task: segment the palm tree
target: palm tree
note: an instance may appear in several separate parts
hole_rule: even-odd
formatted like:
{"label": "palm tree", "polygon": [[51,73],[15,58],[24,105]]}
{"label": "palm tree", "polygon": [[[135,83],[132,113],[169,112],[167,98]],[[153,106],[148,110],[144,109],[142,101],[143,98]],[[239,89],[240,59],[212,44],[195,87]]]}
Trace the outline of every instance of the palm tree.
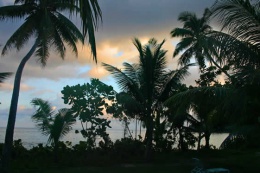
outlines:
{"label": "palm tree", "polygon": [[[259,0],[254,1],[246,0],[219,0],[211,8],[212,13],[211,16],[218,19],[222,27],[227,33],[227,35],[232,37],[239,41],[240,44],[235,44],[231,40],[227,47],[230,50],[223,50],[224,54],[229,57],[228,62],[233,69],[235,75],[233,75],[237,82],[235,84],[234,91],[235,95],[227,99],[229,109],[228,112],[232,115],[236,112],[234,119],[239,128],[235,128],[235,133],[242,134],[247,137],[251,135],[251,142],[254,143],[256,136],[256,130],[259,125],[259,113],[258,109],[260,105],[260,100],[259,102],[260,94],[259,89],[260,73],[259,69],[260,65],[260,4]],[[226,36],[223,40],[223,44],[226,44]],[[239,99],[240,102],[234,101]],[[246,128],[242,128],[243,125]]]}
{"label": "palm tree", "polygon": [[[251,83],[255,80],[259,80],[260,78],[256,78],[259,76],[260,58],[259,60],[260,54],[260,1],[240,0],[219,0],[212,6],[211,11],[212,12],[211,17],[217,18],[220,23],[221,27],[228,33],[222,37],[222,43],[226,48],[222,47],[223,55],[227,57],[228,63],[233,66],[233,70],[235,74],[234,77],[239,81],[239,85],[241,85],[241,82]],[[227,41],[229,36],[234,38]],[[245,79],[247,80],[240,80]]]}
{"label": "palm tree", "polygon": [[[225,110],[223,110],[223,107],[225,99],[233,95],[233,90],[231,89],[225,88],[221,86],[213,86],[209,87],[205,86],[203,87],[193,88],[183,92],[176,94],[168,99],[165,103],[169,108],[171,110],[175,110],[178,114],[174,116],[186,117],[187,115],[182,112],[194,112],[194,118],[191,123],[190,128],[192,128],[194,132],[199,132],[198,144],[200,144],[200,140],[204,137],[206,143],[205,148],[209,149],[210,147],[209,142],[211,133],[216,131],[223,130],[224,126],[227,122],[223,123],[226,120],[225,115]],[[220,124],[222,129],[218,129],[215,127],[220,127]],[[188,116],[188,121],[190,121],[190,116]]]}
{"label": "palm tree", "polygon": [[43,133],[41,134],[48,136],[48,143],[49,143],[53,144],[54,148],[55,157],[55,161],[57,161],[58,157],[57,158],[58,147],[58,141],[72,130],[72,126],[76,121],[74,117],[73,116],[73,112],[68,109],[64,108],[57,111],[59,112],[55,114],[55,113],[50,104],[50,103],[39,98],[36,98],[31,101],[32,105],[37,108],[36,112],[32,115],[32,119],[36,124],[37,128]]}
{"label": "palm tree", "polygon": [[174,90],[174,86],[179,84],[181,79],[188,74],[187,70],[189,65],[186,66],[178,70],[166,70],[166,51],[162,49],[164,41],[158,44],[155,39],[150,39],[147,45],[142,46],[142,45],[138,39],[134,39],[133,42],[139,53],[139,63],[135,64],[123,63],[124,70],[119,69],[113,66],[103,63],[103,66],[114,76],[122,90],[124,95],[125,100],[130,100],[124,102],[124,105],[140,116],[140,119],[145,122],[146,130],[146,135],[145,139],[146,143],[146,148],[145,157],[148,162],[151,158],[151,153],[153,137],[154,121],[155,116],[156,118],[156,109],[161,105],[163,100],[169,96]]}
{"label": "palm tree", "polygon": [[[18,28],[8,40],[4,46],[2,53],[4,56],[10,48],[15,47],[18,51],[25,45],[32,36],[36,39],[31,49],[21,61],[16,72],[12,97],[6,133],[5,140],[3,151],[2,165],[6,173],[9,166],[9,162],[13,138],[19,93],[20,87],[20,83],[23,70],[26,63],[34,53],[42,65],[45,66],[49,55],[49,51],[50,47],[54,47],[55,51],[59,53],[62,59],[64,59],[66,49],[64,44],[67,44],[77,56],[77,48],[76,44],[79,40],[82,44],[87,33],[95,61],[96,59],[96,55],[94,33],[94,29],[101,14],[101,12],[97,2],[93,0],[78,1],[64,0],[15,0],[14,5],[0,7],[0,20],[13,19],[25,19],[24,23]],[[79,13],[82,19],[83,27],[83,35],[80,31],[68,18],[63,15],[63,12],[69,12],[72,14],[77,14]]]}
{"label": "palm tree", "polygon": [[220,23],[225,30],[231,35],[242,40],[250,43],[255,45],[258,49],[259,51],[260,47],[260,29],[259,31],[260,23],[260,16],[259,12],[260,8],[260,1],[258,0],[254,1],[250,0],[220,0],[215,2],[211,9],[212,14],[211,15],[212,17],[216,17],[219,19]]}
{"label": "palm tree", "polygon": [[217,32],[212,30],[212,27],[208,24],[209,22],[210,10],[206,9],[202,17],[198,18],[195,13],[187,12],[183,12],[179,15],[178,20],[183,22],[183,28],[176,28],[171,31],[171,37],[182,37],[181,41],[177,45],[172,56],[175,57],[178,55],[183,51],[185,51],[181,55],[179,59],[179,64],[184,65],[190,62],[191,58],[194,57],[202,70],[205,66],[205,61],[207,60],[213,64],[230,78],[232,77],[227,73],[225,69],[218,64],[224,64],[223,60],[222,60],[218,54],[218,50],[216,50],[216,45],[218,42],[214,36]]}

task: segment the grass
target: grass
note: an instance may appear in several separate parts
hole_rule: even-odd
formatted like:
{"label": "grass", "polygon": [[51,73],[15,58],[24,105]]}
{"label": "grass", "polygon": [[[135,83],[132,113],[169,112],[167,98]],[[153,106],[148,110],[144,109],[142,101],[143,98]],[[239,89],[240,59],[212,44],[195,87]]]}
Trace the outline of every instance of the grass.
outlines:
{"label": "grass", "polygon": [[154,173],[170,173],[177,172],[175,173],[182,172],[188,172],[191,170],[190,167],[180,166],[182,165],[177,166],[169,165],[165,165],[161,164],[163,165],[131,165],[123,166],[125,165],[117,166],[97,167],[86,167],[66,168],[55,168],[43,170],[28,170],[23,173],[36,173],[34,172],[41,173],[105,173],[103,172],[110,173],[147,173],[145,172]]}
{"label": "grass", "polygon": [[[23,164],[23,160],[17,160],[16,165],[13,169],[13,173],[99,173],[103,172],[110,173],[147,173],[145,172],[154,173],[184,173],[189,172],[193,167],[192,162],[192,158],[199,158],[203,163],[205,168],[209,168],[220,167],[229,169],[233,173],[260,173],[260,154],[257,150],[251,151],[227,151],[214,150],[210,151],[202,151],[198,152],[194,151],[183,152],[161,153],[154,155],[154,160],[149,164],[139,161],[141,160],[135,161],[133,158],[127,161],[121,162],[112,158],[108,158],[107,165],[104,160],[100,161],[100,167],[99,164],[99,159],[83,162],[79,165],[75,164],[71,165],[61,163],[57,164],[58,165],[53,164],[49,166],[46,163],[43,167],[34,166],[36,167],[31,166],[28,168],[22,168],[18,166]],[[73,157],[69,159],[73,162]],[[94,163],[96,164],[91,164],[90,162]]]}

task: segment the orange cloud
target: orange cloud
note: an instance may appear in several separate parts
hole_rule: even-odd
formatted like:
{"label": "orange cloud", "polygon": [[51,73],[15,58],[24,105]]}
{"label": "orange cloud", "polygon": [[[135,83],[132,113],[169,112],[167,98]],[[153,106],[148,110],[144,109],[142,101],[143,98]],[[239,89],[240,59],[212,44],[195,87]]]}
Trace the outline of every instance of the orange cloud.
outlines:
{"label": "orange cloud", "polygon": [[19,105],[18,110],[21,111],[26,109],[26,106],[22,105]]}
{"label": "orange cloud", "polygon": [[[13,89],[13,84],[9,83],[2,83],[1,86],[1,90],[12,91]],[[35,88],[30,86],[29,85],[23,84],[22,84],[20,86],[20,90],[24,92],[33,90]]]}
{"label": "orange cloud", "polygon": [[97,67],[92,67],[90,71],[87,72],[87,76],[90,76],[92,78],[96,78],[100,79],[104,78],[109,75],[109,71],[108,73],[102,66],[95,66]]}

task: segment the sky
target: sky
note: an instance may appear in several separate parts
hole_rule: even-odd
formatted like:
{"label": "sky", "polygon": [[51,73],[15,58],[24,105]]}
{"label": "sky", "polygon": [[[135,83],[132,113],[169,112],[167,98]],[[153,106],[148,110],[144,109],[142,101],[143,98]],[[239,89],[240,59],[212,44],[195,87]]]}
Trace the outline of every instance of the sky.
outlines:
{"label": "sky", "polygon": [[[156,38],[160,43],[163,39],[167,39],[162,49],[168,50],[167,54],[168,66],[169,70],[178,68],[177,63],[177,58],[172,58],[173,50],[180,39],[170,37],[171,30],[177,27],[182,27],[182,25],[177,19],[179,14],[184,11],[189,11],[201,16],[205,8],[210,7],[216,0],[98,0],[102,11],[103,21],[96,33],[97,45],[98,63],[96,64],[92,59],[90,49],[86,46],[78,45],[79,56],[75,57],[68,48],[66,54],[64,61],[53,51],[52,51],[47,63],[46,67],[42,67],[35,56],[31,57],[25,67],[22,78],[20,95],[19,99],[16,123],[16,127],[35,127],[30,118],[35,110],[29,103],[34,98],[41,98],[49,101],[51,104],[59,109],[64,107],[61,91],[66,85],[72,86],[73,85],[88,83],[91,78],[98,78],[103,82],[114,87],[115,90],[120,91],[112,77],[101,65],[102,62],[107,63],[120,68],[123,62],[133,63],[138,60],[138,52],[132,43],[133,38],[137,38],[144,44],[151,38]],[[0,57],[0,72],[15,72],[21,60],[32,46],[33,37],[25,47],[19,51],[12,49],[4,56]],[[10,103],[13,85],[14,75],[0,85],[0,127],[6,127]],[[16,20],[12,21],[0,21],[0,45],[4,45],[7,40],[18,27],[22,24],[23,20]],[[191,75],[185,79],[184,83],[188,85],[195,85],[194,80],[199,78],[197,67],[193,67],[189,70]],[[13,0],[0,0],[0,6],[12,5]],[[80,21],[74,18],[73,22],[80,28]],[[0,47],[1,52],[3,47]]]}

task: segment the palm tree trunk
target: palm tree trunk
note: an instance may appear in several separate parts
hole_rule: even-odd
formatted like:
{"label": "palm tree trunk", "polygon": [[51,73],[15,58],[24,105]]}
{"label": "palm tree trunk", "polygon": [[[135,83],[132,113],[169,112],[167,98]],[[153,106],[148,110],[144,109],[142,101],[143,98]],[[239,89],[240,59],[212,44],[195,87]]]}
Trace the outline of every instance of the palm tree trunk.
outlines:
{"label": "palm tree trunk", "polygon": [[23,70],[26,63],[30,58],[37,48],[38,42],[36,41],[31,49],[27,54],[22,60],[20,63],[16,72],[14,83],[13,91],[12,96],[10,108],[9,113],[8,121],[7,125],[5,138],[5,142],[2,153],[2,161],[1,166],[3,170],[4,173],[5,173],[9,172],[9,168],[11,156],[12,147],[13,143],[13,137],[15,125],[17,109],[18,102],[19,96],[21,79]]}
{"label": "palm tree trunk", "polygon": [[142,121],[140,119],[139,124],[140,122],[139,133],[139,140],[140,140],[142,136],[141,132],[142,134]]}
{"label": "palm tree trunk", "polygon": [[58,163],[58,141],[54,142],[54,162],[57,163]]}
{"label": "palm tree trunk", "polygon": [[184,142],[184,139],[182,127],[177,128],[179,129],[179,144],[181,151],[186,151],[187,149],[187,148]]}
{"label": "palm tree trunk", "polygon": [[210,149],[210,143],[209,145],[210,137],[210,132],[207,130],[205,133],[205,149]]}
{"label": "palm tree trunk", "polygon": [[147,123],[146,138],[146,144],[145,159],[148,162],[152,161],[151,160],[152,148],[153,132],[153,119],[150,114],[148,114],[150,116],[147,119]]}
{"label": "palm tree trunk", "polygon": [[197,150],[200,150],[201,136],[201,131],[199,131],[198,141]]}
{"label": "palm tree trunk", "polygon": [[231,76],[224,70],[222,69],[224,68],[222,68],[218,65],[207,51],[206,52],[208,57],[213,64],[220,70],[231,80],[232,80],[232,76]]}
{"label": "palm tree trunk", "polygon": [[135,139],[137,139],[137,116],[135,114],[135,122],[136,120],[135,125]]}

